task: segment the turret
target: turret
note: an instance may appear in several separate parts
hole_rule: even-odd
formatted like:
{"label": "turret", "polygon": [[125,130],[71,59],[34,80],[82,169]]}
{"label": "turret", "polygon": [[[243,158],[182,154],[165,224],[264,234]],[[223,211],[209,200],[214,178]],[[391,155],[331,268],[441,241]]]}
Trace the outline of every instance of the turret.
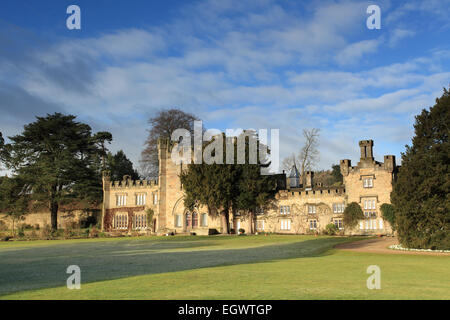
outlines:
{"label": "turret", "polygon": [[363,141],[359,141],[359,144],[361,152],[360,162],[358,163],[358,167],[362,168],[369,167],[375,164],[374,158],[373,155],[373,147],[374,143],[373,140],[361,140]]}
{"label": "turret", "polygon": [[314,172],[312,171],[306,171],[305,176],[306,176],[305,183],[305,188],[309,189],[314,187],[314,180],[313,182]]}
{"label": "turret", "polygon": [[384,158],[384,165],[386,170],[392,173],[393,172],[395,171],[396,167],[396,159],[394,155],[385,155]]}
{"label": "turret", "polygon": [[350,171],[351,165],[351,160],[349,159],[345,159],[340,161],[340,170],[342,175],[347,177]]}
{"label": "turret", "polygon": [[373,146],[374,144],[373,140],[363,140],[358,142],[361,150],[361,161],[374,161],[373,152]]}

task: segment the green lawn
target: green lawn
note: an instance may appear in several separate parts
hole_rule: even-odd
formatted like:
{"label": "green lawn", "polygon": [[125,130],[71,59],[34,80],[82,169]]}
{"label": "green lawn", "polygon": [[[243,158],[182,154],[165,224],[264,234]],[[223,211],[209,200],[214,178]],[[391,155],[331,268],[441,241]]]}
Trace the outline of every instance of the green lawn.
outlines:
{"label": "green lawn", "polygon": [[[335,244],[355,240],[346,238],[302,236],[274,236],[222,237],[157,237],[13,243],[0,245],[0,299],[450,299],[450,258],[443,256],[397,255],[357,253],[332,249]],[[70,290],[66,288],[66,267],[74,264],[81,267],[82,290]],[[371,265],[378,265],[381,269],[381,290],[369,290],[366,286],[366,268]]]}

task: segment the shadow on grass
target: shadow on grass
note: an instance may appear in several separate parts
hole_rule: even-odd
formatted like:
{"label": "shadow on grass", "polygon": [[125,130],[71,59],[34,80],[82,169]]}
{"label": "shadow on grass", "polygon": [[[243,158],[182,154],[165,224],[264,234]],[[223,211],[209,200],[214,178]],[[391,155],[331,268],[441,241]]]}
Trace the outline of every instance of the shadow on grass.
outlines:
{"label": "shadow on grass", "polygon": [[[115,279],[140,275],[162,273],[218,266],[266,262],[275,260],[317,256],[323,255],[337,243],[349,241],[345,238],[318,238],[309,240],[301,240],[293,243],[268,245],[258,247],[235,249],[210,249],[194,250],[200,246],[215,246],[210,242],[187,241],[153,242],[126,241],[114,242],[103,242],[32,248],[0,252],[0,295],[29,290],[65,286],[68,276],[65,271],[69,265],[78,265],[81,269],[81,279],[82,283]],[[176,252],[160,252],[171,249],[195,249]]]}

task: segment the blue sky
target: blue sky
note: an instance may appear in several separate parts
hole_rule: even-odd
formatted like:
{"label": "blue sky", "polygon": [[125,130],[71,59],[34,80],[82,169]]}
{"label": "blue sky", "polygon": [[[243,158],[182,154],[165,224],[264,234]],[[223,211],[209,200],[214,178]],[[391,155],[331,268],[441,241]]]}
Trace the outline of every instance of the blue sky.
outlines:
{"label": "blue sky", "polygon": [[[423,108],[429,107],[450,83],[450,1],[270,1],[155,1],[133,0],[46,1],[2,0],[0,7],[0,131],[7,136],[19,133],[25,124],[40,116],[57,111],[77,115],[81,121],[89,123],[95,131],[107,130],[113,133],[112,151],[123,149],[137,166],[146,136],[147,118],[162,108],[178,107],[199,116],[208,128],[280,128],[280,147],[281,157],[297,154],[303,141],[302,129],[315,127],[321,129],[319,170],[326,168],[346,157],[358,161],[358,140],[375,139],[375,156],[381,161],[384,154],[394,154],[399,158],[405,144],[409,144],[413,133],[414,116]],[[66,7],[75,3],[81,8],[82,30],[67,30],[66,25]],[[381,7],[381,30],[369,30],[366,26],[366,9],[372,3]]]}

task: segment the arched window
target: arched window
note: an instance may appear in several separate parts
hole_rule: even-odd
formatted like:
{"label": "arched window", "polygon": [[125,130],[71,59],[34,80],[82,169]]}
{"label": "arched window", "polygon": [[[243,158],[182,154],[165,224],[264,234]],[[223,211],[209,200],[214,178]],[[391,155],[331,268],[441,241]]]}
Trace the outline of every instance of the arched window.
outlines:
{"label": "arched window", "polygon": [[185,217],[186,223],[186,227],[190,227],[191,225],[191,214],[188,212],[186,212]]}
{"label": "arched window", "polygon": [[194,212],[192,215],[192,227],[194,228],[198,227],[198,213]]}
{"label": "arched window", "polygon": [[206,213],[202,213],[201,216],[201,225],[202,227],[206,227],[208,225],[207,222],[207,215]]}
{"label": "arched window", "polygon": [[178,214],[175,215],[175,219],[174,223],[176,228],[181,228],[182,226],[182,215]]}

